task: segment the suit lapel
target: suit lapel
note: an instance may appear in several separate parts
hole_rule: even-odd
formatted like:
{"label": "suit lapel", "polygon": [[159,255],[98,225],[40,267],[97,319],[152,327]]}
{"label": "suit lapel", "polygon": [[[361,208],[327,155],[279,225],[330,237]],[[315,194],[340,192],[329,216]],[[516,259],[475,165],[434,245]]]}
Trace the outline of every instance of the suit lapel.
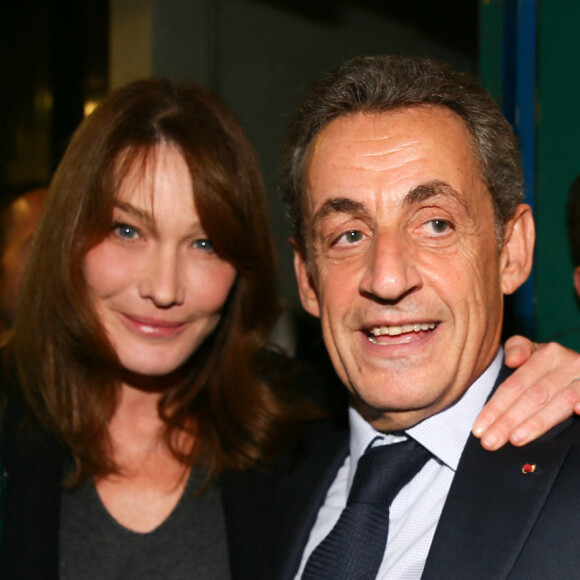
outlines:
{"label": "suit lapel", "polygon": [[[479,440],[470,436],[459,465],[439,522],[427,560],[422,580],[454,579],[487,580],[500,580],[508,576],[532,529],[544,505],[556,478],[573,444],[571,441],[556,442],[554,436],[563,429],[559,428],[543,438],[522,448],[507,447],[495,452],[487,452],[482,448]],[[536,465],[535,471],[531,473],[522,473],[525,464]]]}
{"label": "suit lapel", "polygon": [[304,549],[321,506],[324,501],[329,488],[334,480],[348,453],[348,432],[344,431],[336,434],[322,443],[302,451],[290,467],[288,472],[280,480],[277,505],[278,510],[275,519],[277,528],[275,534],[277,540],[272,547],[272,570],[269,578],[279,580],[292,580],[297,572],[300,564]]}

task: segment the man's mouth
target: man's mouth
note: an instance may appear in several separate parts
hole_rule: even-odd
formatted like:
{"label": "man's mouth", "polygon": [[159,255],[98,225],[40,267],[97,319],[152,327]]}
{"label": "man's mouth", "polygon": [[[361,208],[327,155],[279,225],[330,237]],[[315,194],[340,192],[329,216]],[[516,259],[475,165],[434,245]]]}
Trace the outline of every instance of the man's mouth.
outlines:
{"label": "man's mouth", "polygon": [[399,336],[412,333],[417,333],[434,330],[437,324],[433,322],[425,322],[421,323],[412,323],[400,325],[384,326],[379,326],[371,328],[368,332],[368,337],[370,341],[376,344],[380,344],[378,339],[382,336],[387,336],[391,337],[395,336]]}

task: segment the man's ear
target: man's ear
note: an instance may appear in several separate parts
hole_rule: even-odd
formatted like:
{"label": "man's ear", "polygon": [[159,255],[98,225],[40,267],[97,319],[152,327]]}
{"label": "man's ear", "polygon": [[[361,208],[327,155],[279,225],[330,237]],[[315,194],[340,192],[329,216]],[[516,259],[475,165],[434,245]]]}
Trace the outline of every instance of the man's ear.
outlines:
{"label": "man's ear", "polygon": [[320,317],[320,311],[317,293],[303,253],[294,238],[290,239],[294,252],[294,266],[301,302],[305,310],[313,316]]}
{"label": "man's ear", "polygon": [[531,272],[535,239],[535,226],[530,206],[519,203],[513,216],[507,223],[504,230],[504,238],[500,257],[502,290],[504,294],[511,294],[525,282]]}

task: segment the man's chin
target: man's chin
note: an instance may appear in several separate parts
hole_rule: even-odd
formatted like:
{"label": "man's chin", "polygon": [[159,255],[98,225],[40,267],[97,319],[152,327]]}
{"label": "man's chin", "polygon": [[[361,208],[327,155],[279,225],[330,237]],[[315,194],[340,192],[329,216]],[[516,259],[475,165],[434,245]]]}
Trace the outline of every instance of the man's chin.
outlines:
{"label": "man's chin", "polygon": [[[380,398],[372,397],[362,397],[356,393],[351,395],[351,404],[363,418],[377,430],[385,432],[405,430],[417,424],[428,417],[439,412],[437,401],[418,399],[384,397]],[[440,401],[440,407],[444,409],[444,404]]]}

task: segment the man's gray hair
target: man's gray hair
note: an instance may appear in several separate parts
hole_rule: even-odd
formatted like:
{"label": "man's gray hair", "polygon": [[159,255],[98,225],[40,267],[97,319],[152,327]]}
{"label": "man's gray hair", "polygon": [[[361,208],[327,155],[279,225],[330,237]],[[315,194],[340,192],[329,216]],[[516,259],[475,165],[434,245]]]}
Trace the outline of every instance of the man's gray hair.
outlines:
{"label": "man's gray hair", "polygon": [[304,254],[306,250],[303,207],[304,189],[304,164],[309,145],[318,132],[335,118],[360,113],[381,113],[407,107],[424,106],[439,106],[449,108],[462,119],[473,138],[474,153],[479,163],[482,178],[492,196],[498,241],[502,241],[504,225],[513,215],[517,206],[523,200],[523,178],[518,144],[511,127],[489,95],[477,81],[441,63],[423,58],[380,55],[353,58],[338,68],[326,74],[304,97],[289,127],[282,156],[281,169],[281,191],[293,228],[293,236]]}

